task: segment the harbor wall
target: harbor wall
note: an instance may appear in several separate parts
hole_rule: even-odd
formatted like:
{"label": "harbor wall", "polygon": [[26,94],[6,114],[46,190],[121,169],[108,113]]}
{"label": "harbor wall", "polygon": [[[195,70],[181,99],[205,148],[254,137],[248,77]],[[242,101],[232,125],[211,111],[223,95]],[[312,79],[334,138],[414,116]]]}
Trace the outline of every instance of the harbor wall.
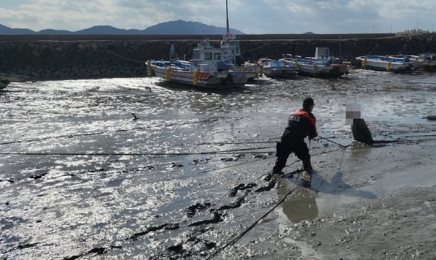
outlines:
{"label": "harbor wall", "polygon": [[[120,77],[142,77],[147,75],[145,61],[153,59],[169,59],[170,44],[174,44],[176,52],[179,58],[190,59],[192,50],[203,37],[199,35],[185,36],[166,35],[152,36],[122,36],[116,35],[110,36],[94,35],[83,36],[67,35],[60,36],[50,35],[45,36],[37,35],[0,35],[0,73],[27,76],[34,80],[67,79],[103,78]],[[317,35],[243,35],[237,36],[241,43],[242,55],[245,61],[255,61],[262,57],[277,59],[286,54],[300,55],[304,57],[313,56],[316,47],[326,47],[330,48],[331,55],[353,62],[355,57],[370,54],[389,55],[401,53],[408,54],[417,54],[425,52],[436,52],[436,33],[431,33],[408,35],[382,34]],[[213,46],[219,46],[220,36],[215,35],[209,36]]]}

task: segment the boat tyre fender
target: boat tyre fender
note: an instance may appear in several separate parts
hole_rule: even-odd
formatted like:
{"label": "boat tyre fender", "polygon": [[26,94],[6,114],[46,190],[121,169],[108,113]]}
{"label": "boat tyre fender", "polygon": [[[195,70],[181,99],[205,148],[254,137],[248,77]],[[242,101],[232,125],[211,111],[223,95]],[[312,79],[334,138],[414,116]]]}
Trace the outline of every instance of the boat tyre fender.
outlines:
{"label": "boat tyre fender", "polygon": [[227,76],[227,79],[229,83],[233,83],[233,75],[229,73]]}
{"label": "boat tyre fender", "polygon": [[233,75],[229,74],[228,74],[226,78],[222,78],[221,80],[221,84],[224,85],[228,84],[229,83],[233,83]]}

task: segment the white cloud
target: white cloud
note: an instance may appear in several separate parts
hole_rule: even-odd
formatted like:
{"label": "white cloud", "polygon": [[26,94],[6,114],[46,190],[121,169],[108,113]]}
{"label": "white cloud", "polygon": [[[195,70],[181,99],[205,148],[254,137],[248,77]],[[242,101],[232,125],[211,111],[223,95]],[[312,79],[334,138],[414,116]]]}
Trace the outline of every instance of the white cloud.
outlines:
{"label": "white cloud", "polygon": [[[436,1],[432,0],[413,1],[399,0],[288,0],[229,0],[229,9],[230,27],[252,34],[285,33],[302,33],[308,31],[312,31],[316,33],[344,33],[353,32],[357,33],[368,32],[389,32],[392,25],[393,31],[398,31],[416,28],[431,30],[436,24],[433,13],[436,8]],[[27,28],[37,31],[44,29],[63,29],[75,31],[87,28],[96,25],[110,25],[118,28],[129,29],[143,29],[162,22],[177,20],[194,21],[221,27],[226,27],[225,0],[213,0],[207,1],[197,0],[75,0],[2,0],[0,11],[0,24],[15,28]]]}

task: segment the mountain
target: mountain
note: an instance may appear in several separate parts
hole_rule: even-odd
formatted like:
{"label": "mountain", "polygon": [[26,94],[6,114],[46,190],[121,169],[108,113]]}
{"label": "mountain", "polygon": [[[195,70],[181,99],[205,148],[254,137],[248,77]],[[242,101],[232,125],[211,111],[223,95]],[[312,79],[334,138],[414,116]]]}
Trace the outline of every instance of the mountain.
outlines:
{"label": "mountain", "polygon": [[[42,30],[36,33],[35,31],[34,34],[53,35],[68,34],[71,34],[71,32],[66,30],[60,30],[48,29],[44,29],[46,30]],[[1,31],[0,33],[1,35]]]}
{"label": "mountain", "polygon": [[143,32],[145,31],[143,30],[132,29],[128,30],[124,29],[120,29],[110,26],[100,25],[102,26],[94,26],[90,28],[81,30],[74,32],[71,33],[73,34],[80,35],[137,35],[148,34]]}
{"label": "mountain", "polygon": [[[47,29],[37,32],[27,29],[10,28],[0,24],[0,35],[26,35],[30,34],[49,35],[66,35],[70,34],[79,35],[181,35],[185,34],[192,35],[203,35],[207,34],[210,35],[217,34],[221,35],[226,33],[226,28],[222,27],[217,27],[204,24],[197,22],[190,22],[180,20],[176,21],[173,21],[161,23],[149,27],[143,30],[132,29],[128,30],[124,29],[120,29],[110,26],[105,25],[97,26],[73,32],[65,30],[61,30]],[[242,32],[235,29],[230,29],[230,34],[245,34]]]}
{"label": "mountain", "polygon": [[[144,30],[147,34],[154,34],[152,35],[161,34],[187,34],[196,35],[213,34],[217,34],[221,35],[226,33],[226,28],[207,25],[197,22],[188,22],[180,20],[174,21],[166,22],[151,26]],[[245,34],[238,30],[229,28],[230,34]]]}
{"label": "mountain", "polygon": [[315,34],[315,33],[308,31],[310,32],[306,32],[302,34]]}
{"label": "mountain", "polygon": [[11,34],[15,35],[24,34],[35,34],[35,32],[29,29],[25,29],[15,28],[13,29],[6,26],[0,24],[0,34]]}

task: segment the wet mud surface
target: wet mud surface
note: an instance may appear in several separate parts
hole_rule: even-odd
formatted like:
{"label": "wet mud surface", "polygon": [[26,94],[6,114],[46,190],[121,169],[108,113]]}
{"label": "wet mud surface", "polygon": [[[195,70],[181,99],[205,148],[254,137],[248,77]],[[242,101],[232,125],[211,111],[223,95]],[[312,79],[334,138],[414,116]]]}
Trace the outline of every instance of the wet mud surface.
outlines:
{"label": "wet mud surface", "polygon": [[[241,91],[230,93],[200,92],[163,84],[156,78],[54,81],[28,83],[13,83],[0,93],[0,259],[435,259],[435,186],[436,122],[427,118],[435,113],[436,76],[428,73],[405,75],[354,70],[348,76],[337,80],[306,78],[287,80],[265,79]],[[299,108],[305,95],[311,95],[315,100],[319,134],[333,142],[323,139],[312,141],[310,147],[315,173],[310,188],[302,181],[301,164],[294,155],[290,156],[283,176],[264,181],[275,160],[275,143],[282,132],[289,114]],[[349,125],[345,125],[345,106],[348,102],[361,104],[364,118],[375,140],[387,141],[370,146],[353,142]]]}

